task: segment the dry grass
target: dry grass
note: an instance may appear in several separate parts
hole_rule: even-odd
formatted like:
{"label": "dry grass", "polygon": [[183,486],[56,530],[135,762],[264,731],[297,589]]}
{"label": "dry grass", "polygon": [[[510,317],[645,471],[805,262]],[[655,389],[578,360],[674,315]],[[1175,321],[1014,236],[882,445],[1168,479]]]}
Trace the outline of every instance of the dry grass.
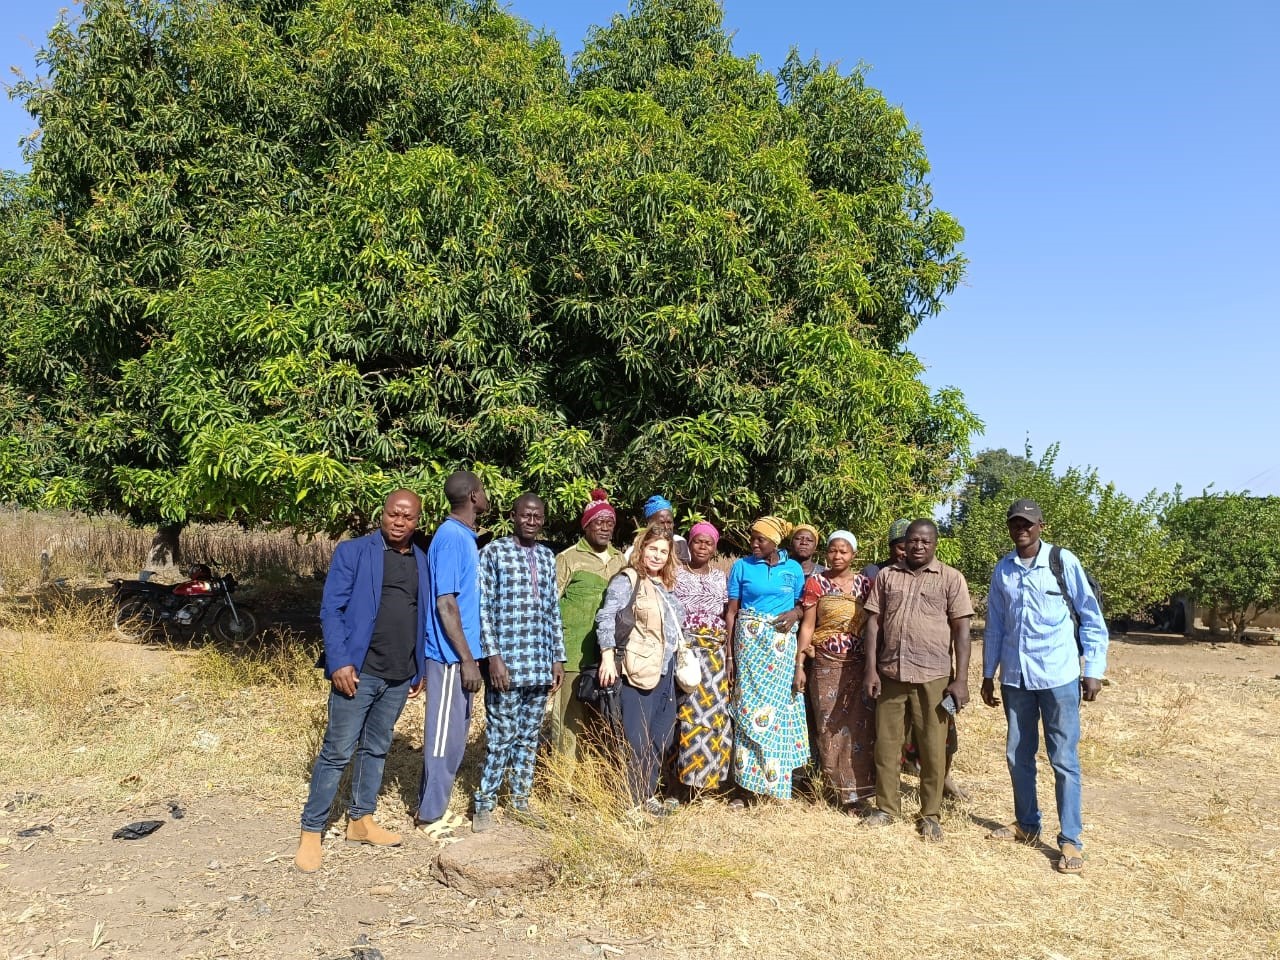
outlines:
{"label": "dry grass", "polygon": [[[502,906],[525,914],[556,938],[604,931],[618,943],[642,943],[637,956],[665,947],[688,957],[969,957],[1250,958],[1280,955],[1280,871],[1275,824],[1280,817],[1280,743],[1276,723],[1280,684],[1210,678],[1189,684],[1157,671],[1114,668],[1101,701],[1084,709],[1087,871],[1081,878],[1055,874],[1049,849],[987,842],[982,833],[1011,815],[1001,713],[976,704],[963,712],[957,774],[974,798],[944,811],[945,842],[923,845],[908,824],[870,831],[825,805],[804,801],[765,804],[738,815],[709,800],[643,830],[627,825],[616,767],[596,758],[569,770],[555,762],[540,765],[537,804],[549,821],[548,845],[560,873],[555,889]],[[283,635],[253,650],[159,650],[109,642],[101,608],[65,606],[15,615],[0,641],[7,667],[0,675],[0,782],[58,799],[228,795],[254,799],[281,811],[282,833],[299,806],[324,716],[324,687],[307,648]],[[418,699],[401,719],[384,786],[384,813],[392,815],[416,784],[423,706]],[[453,799],[461,812],[479,774],[480,718]],[[1041,775],[1041,795],[1050,834],[1055,827],[1051,781]]]}
{"label": "dry grass", "polygon": [[[136,527],[122,518],[110,516],[87,517],[66,513],[16,511],[7,509],[0,513],[0,593],[19,594],[48,581],[97,581],[109,576],[134,576],[144,564],[155,531]],[[245,530],[233,524],[194,524],[181,533],[181,547],[184,561],[216,561],[225,569],[243,577],[311,576],[327,570],[335,543],[325,536],[305,537],[289,531]]]}

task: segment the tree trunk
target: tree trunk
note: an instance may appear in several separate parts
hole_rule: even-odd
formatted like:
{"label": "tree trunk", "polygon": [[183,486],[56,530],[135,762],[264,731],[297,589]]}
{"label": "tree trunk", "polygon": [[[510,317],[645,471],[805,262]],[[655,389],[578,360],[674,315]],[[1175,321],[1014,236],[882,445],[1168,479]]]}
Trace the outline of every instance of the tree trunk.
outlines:
{"label": "tree trunk", "polygon": [[177,565],[180,561],[180,534],[187,524],[183,523],[160,524],[150,546],[146,560],[146,568],[153,570],[169,565]]}

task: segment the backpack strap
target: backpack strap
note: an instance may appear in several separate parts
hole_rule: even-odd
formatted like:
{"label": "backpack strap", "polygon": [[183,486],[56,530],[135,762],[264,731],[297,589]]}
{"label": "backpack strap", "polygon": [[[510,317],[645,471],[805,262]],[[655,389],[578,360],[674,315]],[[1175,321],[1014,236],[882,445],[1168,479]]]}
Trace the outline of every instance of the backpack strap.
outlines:
{"label": "backpack strap", "polygon": [[1057,545],[1052,545],[1049,557],[1049,566],[1057,582],[1064,599],[1067,603],[1074,630],[1074,634],[1079,657],[1084,655],[1082,643],[1080,637],[1080,618],[1074,601],[1067,587],[1061,553],[1063,549]]}

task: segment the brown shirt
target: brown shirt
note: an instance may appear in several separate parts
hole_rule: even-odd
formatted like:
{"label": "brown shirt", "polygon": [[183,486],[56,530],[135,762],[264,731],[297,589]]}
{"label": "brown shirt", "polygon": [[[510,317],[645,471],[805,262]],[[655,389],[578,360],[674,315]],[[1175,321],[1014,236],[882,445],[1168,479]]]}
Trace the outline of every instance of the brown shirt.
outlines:
{"label": "brown shirt", "polygon": [[880,571],[864,607],[869,615],[880,614],[877,669],[882,676],[906,683],[922,683],[952,675],[950,621],[972,616],[974,611],[964,576],[959,571],[936,559],[914,571],[902,564],[894,564]]}

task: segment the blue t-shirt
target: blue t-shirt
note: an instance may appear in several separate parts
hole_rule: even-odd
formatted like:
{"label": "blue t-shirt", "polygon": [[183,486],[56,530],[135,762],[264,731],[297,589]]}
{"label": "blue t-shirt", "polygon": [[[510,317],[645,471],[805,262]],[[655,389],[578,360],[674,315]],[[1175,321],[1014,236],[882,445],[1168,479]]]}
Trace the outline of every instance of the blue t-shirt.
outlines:
{"label": "blue t-shirt", "polygon": [[481,636],[477,535],[470,527],[449,516],[439,527],[430,543],[428,551],[428,575],[431,599],[426,620],[425,657],[440,663],[451,664],[460,662],[440,621],[435,599],[447,595],[455,595],[465,636],[473,656],[479,658],[481,654],[480,640]]}
{"label": "blue t-shirt", "polygon": [[765,615],[779,615],[793,608],[800,599],[804,584],[805,576],[799,563],[788,558],[786,551],[778,550],[780,562],[771,566],[762,559],[750,556],[737,560],[731,569],[728,581],[728,598],[740,600],[740,607]]}

